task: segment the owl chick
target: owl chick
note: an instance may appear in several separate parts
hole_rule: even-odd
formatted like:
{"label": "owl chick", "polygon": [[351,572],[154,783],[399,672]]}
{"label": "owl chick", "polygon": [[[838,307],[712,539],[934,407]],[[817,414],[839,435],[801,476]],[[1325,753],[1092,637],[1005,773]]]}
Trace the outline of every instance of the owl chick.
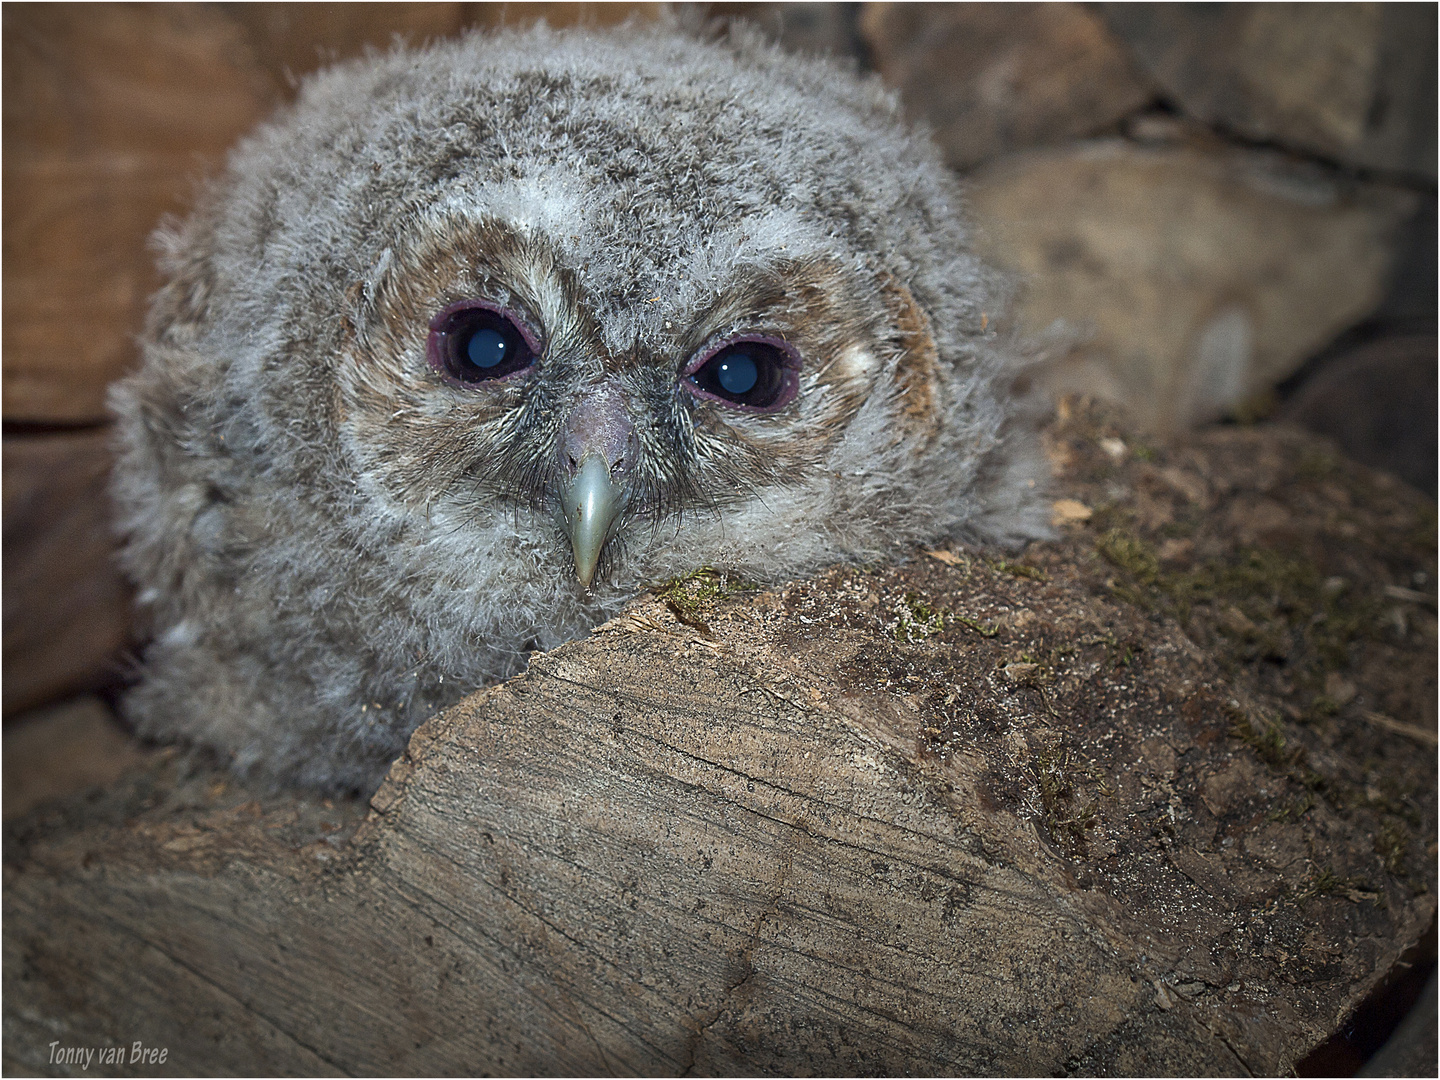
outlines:
{"label": "owl chick", "polygon": [[843,560],[875,560],[943,537],[1008,542],[1044,532],[1034,487],[1039,455],[1007,419],[1004,359],[993,346],[994,282],[969,249],[956,188],[929,143],[904,129],[894,97],[824,61],[787,56],[742,27],[705,40],[665,25],[606,34],[546,30],[478,36],[345,64],[308,79],[295,104],[240,145],[191,218],[158,234],[165,284],[151,302],[140,369],[112,390],[121,448],[114,482],[126,564],[156,634],[125,710],[143,735],[207,744],[259,777],[335,789],[372,789],[420,721],[480,685],[515,673],[532,653],[585,634],[643,586],[708,564],[751,580],[772,581]]}

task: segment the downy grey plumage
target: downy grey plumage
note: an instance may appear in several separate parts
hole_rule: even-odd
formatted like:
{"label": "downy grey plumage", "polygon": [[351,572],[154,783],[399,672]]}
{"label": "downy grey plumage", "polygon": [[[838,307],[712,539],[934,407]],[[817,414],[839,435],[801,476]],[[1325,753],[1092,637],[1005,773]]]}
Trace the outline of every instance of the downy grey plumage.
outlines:
{"label": "downy grey plumage", "polygon": [[189,220],[158,233],[164,282],[147,318],[143,367],[111,391],[122,449],[114,480],[126,564],[156,632],[126,710],[142,734],[214,746],[245,773],[332,789],[372,789],[417,723],[473,688],[518,671],[529,653],[583,635],[646,584],[708,564],[752,580],[777,581],[836,561],[880,559],[941,538],[1009,542],[1044,533],[1036,446],[1008,417],[1006,360],[994,343],[997,283],[970,251],[957,188],[929,142],[904,127],[894,97],[828,62],[785,55],[741,27],[704,40],[664,24],[605,33],[534,31],[481,35],[343,64],[309,78],[295,103],[241,144]]}

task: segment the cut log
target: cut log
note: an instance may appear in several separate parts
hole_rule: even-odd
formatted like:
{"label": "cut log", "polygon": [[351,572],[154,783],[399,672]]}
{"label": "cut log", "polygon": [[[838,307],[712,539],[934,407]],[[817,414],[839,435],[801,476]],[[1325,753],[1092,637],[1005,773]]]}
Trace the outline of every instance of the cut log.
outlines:
{"label": "cut log", "polygon": [[1100,15],[1184,112],[1258,140],[1273,141],[1363,168],[1390,170],[1433,180],[1436,174],[1436,13],[1433,5],[1336,4],[1306,7],[1276,4],[1236,5],[1209,8],[1112,3],[1099,5]]}
{"label": "cut log", "polygon": [[1184,142],[1145,145],[1114,138],[1008,156],[977,172],[970,188],[984,255],[1026,282],[1016,313],[1023,334],[1040,336],[1059,320],[1081,340],[1056,375],[1060,386],[1108,396],[1151,430],[1175,430],[1232,414],[1265,395],[1337,335],[1374,311],[1383,298],[1403,226],[1417,205],[1411,192],[1385,184],[1341,184],[1325,174],[1264,151]]}
{"label": "cut log", "polygon": [[133,366],[146,296],[159,284],[145,240],[165,213],[181,212],[193,196],[197,181],[221,162],[225,150],[272,107],[271,89],[254,65],[240,31],[213,5],[173,4],[13,8],[4,11],[5,303],[3,390],[6,421],[94,423],[105,419],[105,385]]}
{"label": "cut log", "polygon": [[[1367,722],[1367,709],[1434,729],[1433,503],[1329,458],[1299,435],[1225,431],[1178,451],[1138,448],[1095,419],[1075,418],[1051,439],[1065,495],[1098,511],[1022,557],[937,550],[901,567],[839,568],[769,593],[729,589],[707,574],[655,590],[590,638],[535,657],[526,674],[475,695],[423,726],[369,805],[252,792],[171,758],[108,792],[39,812],[12,828],[5,845],[5,1054],[11,1071],[60,1072],[51,1055],[68,1047],[134,1045],[167,1051],[159,1072],[604,1074],[608,1073],[1281,1074],[1334,1031],[1435,917],[1435,758],[1402,733]],[[1315,541],[1332,561],[1267,564],[1244,578],[1261,536],[1296,552]],[[1385,585],[1413,562],[1404,630],[1393,625]],[[1151,546],[1189,508],[1187,554]],[[1311,702],[1312,677],[1334,697]]]}
{"label": "cut log", "polygon": [[868,3],[861,10],[859,26],[871,60],[886,84],[898,90],[910,117],[927,121],[949,164],[963,171],[1030,146],[1058,143],[1101,132],[1154,98],[1155,90],[1102,20],[1084,5],[1072,3],[983,5]]}
{"label": "cut log", "polygon": [[4,727],[3,818],[18,818],[46,801],[78,791],[111,785],[146,762],[148,757],[99,696],[88,693],[46,708],[31,711],[16,719],[8,718]]}
{"label": "cut log", "polygon": [[132,589],[122,576],[116,557],[107,484],[111,463],[111,431],[105,429],[35,435],[6,435],[3,441],[3,597],[3,705],[7,720],[20,711],[45,704],[75,692],[113,683],[123,670],[122,650],[135,640]]}
{"label": "cut log", "polygon": [[293,93],[301,77],[328,63],[388,48],[397,37],[416,44],[459,32],[469,26],[525,25],[543,17],[553,25],[617,23],[630,14],[656,14],[659,4],[498,4],[422,3],[221,5],[179,4],[11,7],[4,12],[5,298],[3,390],[5,420],[41,423],[98,423],[106,419],[105,387],[136,364],[134,337],[142,326],[146,299],[160,283],[145,241],[166,214],[185,214],[204,180],[219,170],[230,147]]}

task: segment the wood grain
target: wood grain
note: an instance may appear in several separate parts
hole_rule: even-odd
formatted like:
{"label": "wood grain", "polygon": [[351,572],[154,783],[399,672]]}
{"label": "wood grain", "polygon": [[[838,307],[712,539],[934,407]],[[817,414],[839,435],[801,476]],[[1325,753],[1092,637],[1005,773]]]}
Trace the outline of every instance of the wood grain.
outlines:
{"label": "wood grain", "polygon": [[[37,816],[7,838],[5,971],[7,1067],[45,1071],[49,1042],[168,1046],[168,1070],[179,1072],[602,1074],[618,1073],[1035,1074],[1070,1071],[1230,1074],[1283,1071],[1327,1035],[1433,918],[1433,893],[1376,878],[1386,901],[1317,893],[1289,887],[1280,848],[1324,844],[1330,860],[1375,862],[1363,821],[1325,807],[1281,830],[1250,808],[1259,790],[1274,798],[1286,785],[1225,731],[1228,686],[1184,636],[1062,580],[1015,577],[980,562],[927,560],[905,569],[834,571],[814,581],[722,603],[699,632],[651,596],[590,639],[536,657],[525,675],[476,695],[424,726],[365,810],[289,794],[258,795],[165,765],[99,807]],[[1042,640],[1085,640],[1099,633],[1121,642],[1145,634],[1145,657],[1118,667],[1097,643],[1040,694],[1030,671],[1007,672],[1006,656]],[[1074,765],[1071,783],[1110,789],[1081,843],[1048,806],[1044,778],[1059,754]],[[915,594],[994,630],[989,637],[958,623],[917,642],[883,630],[883,613]],[[1203,851],[1189,833],[1160,845],[1150,835],[1158,784],[1181,823],[1202,816],[1240,841]],[[935,737],[941,689],[968,690],[959,739]],[[1418,851],[1406,874],[1429,874]]]}

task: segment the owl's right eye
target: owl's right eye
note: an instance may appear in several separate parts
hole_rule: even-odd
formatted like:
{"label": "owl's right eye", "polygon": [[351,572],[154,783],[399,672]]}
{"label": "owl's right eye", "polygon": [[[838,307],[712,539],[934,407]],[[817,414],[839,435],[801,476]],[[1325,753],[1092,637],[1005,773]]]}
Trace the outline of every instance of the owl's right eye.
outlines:
{"label": "owl's right eye", "polygon": [[430,364],[451,382],[468,386],[497,381],[529,369],[534,363],[540,350],[530,333],[517,319],[503,310],[480,301],[464,301],[446,307],[431,320],[427,351]]}

